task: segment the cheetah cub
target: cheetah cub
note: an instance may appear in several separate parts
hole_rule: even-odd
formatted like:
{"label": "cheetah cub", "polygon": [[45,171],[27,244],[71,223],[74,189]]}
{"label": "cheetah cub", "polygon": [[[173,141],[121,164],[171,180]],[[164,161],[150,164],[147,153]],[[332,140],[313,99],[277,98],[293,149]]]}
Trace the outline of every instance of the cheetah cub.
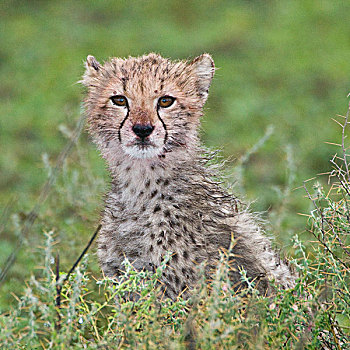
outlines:
{"label": "cheetah cub", "polygon": [[88,119],[88,130],[108,165],[112,179],[111,188],[106,196],[98,247],[99,262],[105,275],[113,277],[121,273],[123,259],[128,258],[135,268],[152,270],[159,265],[166,252],[172,252],[172,256],[161,282],[168,297],[174,299],[179,295],[187,296],[198,280],[200,266],[204,266],[208,274],[218,260],[220,248],[228,249],[233,235],[235,240],[232,265],[232,284],[237,287],[240,283],[240,269],[244,267],[249,278],[254,281],[261,293],[269,293],[269,280],[273,279],[285,288],[293,287],[294,278],[289,268],[272,248],[269,239],[263,235],[260,228],[246,209],[238,210],[236,199],[222,188],[213,178],[214,170],[207,165],[199,142],[198,129],[214,71],[214,63],[210,55],[204,54],[191,61],[171,61],[152,53],[141,57],[113,58],[102,65],[92,56],[88,56],[82,82],[87,88],[85,108]]}

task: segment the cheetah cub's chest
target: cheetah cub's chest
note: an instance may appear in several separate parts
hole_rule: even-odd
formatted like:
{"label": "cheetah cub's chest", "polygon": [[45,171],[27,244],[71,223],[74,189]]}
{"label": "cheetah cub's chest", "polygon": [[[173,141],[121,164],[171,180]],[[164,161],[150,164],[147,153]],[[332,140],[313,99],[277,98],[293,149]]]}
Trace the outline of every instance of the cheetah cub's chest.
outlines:
{"label": "cheetah cub's chest", "polygon": [[[159,265],[166,252],[172,252],[169,268],[165,271],[162,282],[166,285],[166,294],[173,298],[194,285],[197,279],[198,271],[201,262],[210,260],[205,240],[206,228],[198,204],[204,201],[197,194],[192,198],[187,197],[192,186],[189,180],[185,177],[174,182],[169,170],[160,166],[155,170],[151,164],[148,169],[138,176],[139,172],[130,178],[126,176],[112,190],[107,197],[103,225],[103,230],[99,240],[99,256],[104,272],[110,276],[118,274],[123,259],[127,257],[137,269],[145,268],[151,271]],[[137,169],[133,167],[131,173]]]}

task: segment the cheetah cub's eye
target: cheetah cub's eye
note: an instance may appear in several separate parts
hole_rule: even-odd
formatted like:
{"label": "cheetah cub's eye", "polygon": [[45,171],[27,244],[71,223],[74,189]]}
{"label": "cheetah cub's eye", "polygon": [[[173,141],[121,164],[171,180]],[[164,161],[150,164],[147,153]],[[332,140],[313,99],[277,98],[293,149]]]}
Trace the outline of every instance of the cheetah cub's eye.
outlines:
{"label": "cheetah cub's eye", "polygon": [[163,108],[167,108],[171,106],[174,103],[175,99],[174,97],[168,96],[164,96],[160,98],[159,98],[158,102],[158,106]]}
{"label": "cheetah cub's eye", "polygon": [[110,99],[114,105],[119,106],[127,106],[127,100],[125,96],[119,95],[114,96],[110,97]]}

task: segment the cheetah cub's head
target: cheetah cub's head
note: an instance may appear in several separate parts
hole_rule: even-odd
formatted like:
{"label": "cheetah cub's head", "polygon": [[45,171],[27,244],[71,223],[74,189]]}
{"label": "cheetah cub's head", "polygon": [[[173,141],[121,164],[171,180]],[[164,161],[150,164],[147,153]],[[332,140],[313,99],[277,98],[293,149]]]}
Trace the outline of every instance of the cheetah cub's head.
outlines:
{"label": "cheetah cub's head", "polygon": [[195,149],[198,141],[197,134],[199,119],[202,114],[202,109],[208,95],[209,88],[214,72],[214,63],[210,55],[204,54],[189,62],[185,61],[171,61],[152,53],[145,56],[135,58],[130,57],[126,59],[113,58],[102,65],[92,56],[88,56],[86,62],[86,70],[81,82],[87,87],[88,91],[85,103],[90,133],[104,156],[110,163],[114,160],[126,156],[139,159],[146,159],[165,158],[167,153],[177,150],[189,151]]}

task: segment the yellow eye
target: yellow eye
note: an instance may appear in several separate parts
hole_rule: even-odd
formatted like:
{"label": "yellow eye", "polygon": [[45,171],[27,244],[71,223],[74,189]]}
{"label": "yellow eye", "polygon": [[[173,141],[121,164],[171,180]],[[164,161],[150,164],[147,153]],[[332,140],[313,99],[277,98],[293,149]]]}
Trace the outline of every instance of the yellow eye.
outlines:
{"label": "yellow eye", "polygon": [[158,106],[164,108],[170,107],[173,104],[175,100],[176,99],[170,96],[164,96],[160,98],[159,98],[158,102]]}
{"label": "yellow eye", "polygon": [[125,96],[119,95],[114,96],[110,97],[111,100],[114,105],[121,106],[127,106],[127,100]]}

